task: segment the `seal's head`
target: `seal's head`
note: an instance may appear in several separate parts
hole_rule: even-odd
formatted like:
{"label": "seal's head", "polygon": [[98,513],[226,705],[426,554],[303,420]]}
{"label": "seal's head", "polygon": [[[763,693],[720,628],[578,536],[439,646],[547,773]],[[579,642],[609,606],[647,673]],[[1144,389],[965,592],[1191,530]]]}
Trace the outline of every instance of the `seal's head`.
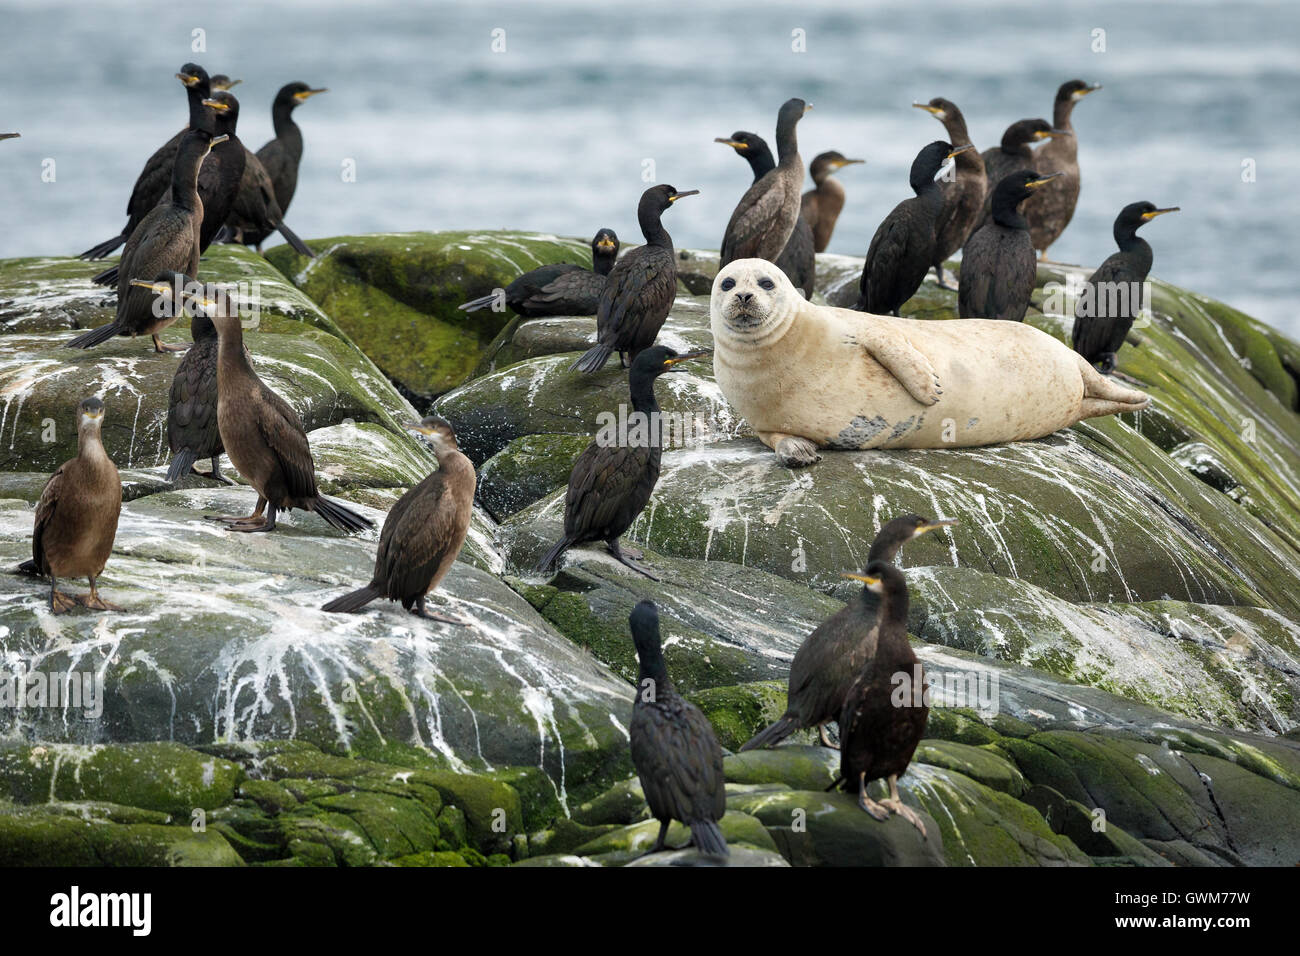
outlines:
{"label": "seal's head", "polygon": [[711,322],[715,339],[724,338],[734,342],[747,341],[763,345],[784,333],[793,322],[803,298],[793,287],[784,272],[770,261],[759,259],[740,259],[732,262],[718,272],[713,284],[711,298]]}

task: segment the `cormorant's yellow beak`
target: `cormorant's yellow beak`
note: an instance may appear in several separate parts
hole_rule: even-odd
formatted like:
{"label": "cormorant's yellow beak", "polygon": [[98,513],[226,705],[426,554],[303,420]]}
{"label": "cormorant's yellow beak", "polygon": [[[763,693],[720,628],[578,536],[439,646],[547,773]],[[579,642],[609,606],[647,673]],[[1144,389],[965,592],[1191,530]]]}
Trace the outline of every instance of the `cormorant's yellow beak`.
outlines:
{"label": "cormorant's yellow beak", "polygon": [[1036,180],[1029,181],[1024,185],[1029,189],[1035,189],[1065,174],[1059,171]]}
{"label": "cormorant's yellow beak", "polygon": [[224,101],[209,99],[202,100],[202,104],[218,111],[224,112],[230,109],[230,105]]}
{"label": "cormorant's yellow beak", "polygon": [[325,88],[321,88],[319,89],[311,89],[294,93],[294,99],[301,103],[312,96],[329,91]]}
{"label": "cormorant's yellow beak", "polygon": [[1142,218],[1147,221],[1161,215],[1168,213],[1180,211],[1180,207],[1168,207],[1142,213]]}
{"label": "cormorant's yellow beak", "polygon": [[714,140],[715,142],[724,144],[738,150],[748,149],[749,147],[747,143],[720,137]]}
{"label": "cormorant's yellow beak", "polygon": [[957,155],[974,149],[974,144],[966,144],[966,145],[958,147],[949,152],[946,158],[951,159]]}
{"label": "cormorant's yellow beak", "polygon": [[673,202],[686,197],[699,194],[700,190],[689,190],[687,191],[680,191],[675,193],[669,197],[669,201]]}
{"label": "cormorant's yellow beak", "polygon": [[83,417],[92,421],[97,421],[103,418],[104,413],[102,409],[100,410],[86,410],[82,412]]}
{"label": "cormorant's yellow beak", "polygon": [[162,283],[157,283],[141,279],[131,279],[128,283],[132,286],[143,288],[160,294],[165,293],[170,293],[173,289],[173,285]]}
{"label": "cormorant's yellow beak", "polygon": [[1077,100],[1095,91],[1102,89],[1102,84],[1097,83],[1076,91],[1072,94],[1072,98]]}
{"label": "cormorant's yellow beak", "polygon": [[696,358],[707,356],[712,354],[712,350],[708,349],[703,349],[679,354],[673,357],[665,359],[664,365],[670,367],[674,366],[684,361]]}
{"label": "cormorant's yellow beak", "polygon": [[958,519],[941,519],[925,524],[918,526],[913,535],[913,539],[929,532],[941,528],[948,527],[958,524]]}
{"label": "cormorant's yellow beak", "polygon": [[923,109],[941,119],[945,117],[945,111],[941,108],[933,106],[927,103],[913,102],[912,107]]}
{"label": "cormorant's yellow beak", "polygon": [[832,168],[837,170],[845,166],[853,164],[865,164],[865,159],[841,159],[832,161]]}
{"label": "cormorant's yellow beak", "polygon": [[612,249],[616,248],[616,244],[612,239],[603,238],[598,240],[596,244],[597,248],[604,249]]}
{"label": "cormorant's yellow beak", "polygon": [[196,75],[178,73],[174,75],[188,88],[196,85],[201,79]]}
{"label": "cormorant's yellow beak", "polygon": [[875,585],[880,583],[880,578],[852,573],[845,573],[840,576],[846,579],[856,580],[868,585]]}
{"label": "cormorant's yellow beak", "polygon": [[241,83],[242,79],[234,79],[222,84],[214,84],[215,88],[219,90],[228,90]]}
{"label": "cormorant's yellow beak", "polygon": [[436,433],[436,429],[432,427],[426,426],[422,423],[415,423],[417,424],[407,425],[407,429],[425,436],[432,436]]}
{"label": "cormorant's yellow beak", "polygon": [[1039,140],[1049,138],[1069,137],[1073,134],[1066,130],[1053,129],[1046,131],[1035,131],[1034,138]]}
{"label": "cormorant's yellow beak", "polygon": [[813,104],[806,102],[804,111],[805,113],[813,109]]}

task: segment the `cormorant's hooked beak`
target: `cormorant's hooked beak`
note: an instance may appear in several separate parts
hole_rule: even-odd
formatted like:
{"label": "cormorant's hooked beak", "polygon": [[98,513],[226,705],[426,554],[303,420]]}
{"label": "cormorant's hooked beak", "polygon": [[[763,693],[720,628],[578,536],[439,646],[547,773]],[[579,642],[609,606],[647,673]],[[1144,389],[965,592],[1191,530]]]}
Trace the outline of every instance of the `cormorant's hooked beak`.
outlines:
{"label": "cormorant's hooked beak", "polygon": [[865,164],[865,159],[841,159],[839,160],[834,160],[831,165],[833,169],[837,170],[845,166],[855,164]]}
{"label": "cormorant's hooked beak", "polygon": [[207,106],[215,110],[222,112],[228,111],[230,107],[229,103],[219,100],[209,99],[205,99],[201,101],[203,105]]}
{"label": "cormorant's hooked beak", "polygon": [[925,110],[940,119],[944,119],[947,115],[942,108],[933,106],[927,103],[913,102],[912,107]]}
{"label": "cormorant's hooked beak", "polygon": [[805,103],[804,113],[813,110],[813,104],[809,103]]}
{"label": "cormorant's hooked beak", "polygon": [[177,73],[175,75],[187,88],[195,85],[200,82],[200,77],[196,75],[190,74]]}
{"label": "cormorant's hooked beak", "polygon": [[1102,89],[1102,84],[1096,83],[1081,89],[1077,90],[1072,94],[1072,98],[1076,101],[1091,93]]}
{"label": "cormorant's hooked beak", "polygon": [[1025,187],[1029,189],[1036,189],[1053,180],[1064,175],[1064,172],[1059,171],[1044,177],[1025,183]]}
{"label": "cormorant's hooked beak", "polygon": [[960,154],[974,149],[974,144],[966,144],[966,145],[958,147],[949,152],[946,158],[950,159]]}
{"label": "cormorant's hooked beak", "polygon": [[855,580],[870,586],[878,585],[880,582],[880,578],[854,573],[845,573],[841,575],[842,578]]}
{"label": "cormorant's hooked beak", "polygon": [[1067,137],[1073,135],[1069,130],[1052,129],[1047,131],[1037,130],[1034,134],[1035,139],[1040,139]]}
{"label": "cormorant's hooked beak", "polygon": [[669,201],[673,202],[686,197],[699,194],[700,190],[694,190],[680,191],[669,196]]}
{"label": "cormorant's hooked beak", "polygon": [[1158,216],[1168,213],[1180,211],[1180,207],[1168,207],[1142,213],[1142,219],[1148,221]]}
{"label": "cormorant's hooked beak", "polygon": [[157,283],[146,280],[134,278],[128,281],[131,286],[147,289],[159,294],[168,293],[173,292],[173,286],[165,283]]}
{"label": "cormorant's hooked beak", "polygon": [[16,133],[0,133],[0,140],[3,140],[13,138],[20,138],[21,134],[14,132]]}
{"label": "cormorant's hooked beak", "polygon": [[228,90],[241,83],[242,79],[234,79],[218,84],[213,84],[213,87],[218,90],[223,91]]}
{"label": "cormorant's hooked beak", "polygon": [[[129,285],[146,289],[158,294],[173,294],[177,291],[173,285],[168,283],[159,283],[141,279],[130,279]],[[185,294],[185,289],[180,291],[190,304],[197,305],[210,312],[219,308],[220,302],[213,300],[209,300],[205,296],[197,294]]]}
{"label": "cormorant's hooked beak", "polygon": [[437,429],[434,427],[427,426],[422,423],[407,424],[407,429],[414,432],[427,437],[432,437],[437,434]]}
{"label": "cormorant's hooked beak", "polygon": [[89,421],[97,424],[103,419],[104,413],[103,409],[92,410],[88,409],[81,412],[82,417]]}
{"label": "cormorant's hooked beak", "polygon": [[607,238],[601,238],[595,244],[598,249],[606,250],[605,249],[611,250],[617,248],[617,244],[614,240]]}
{"label": "cormorant's hooked beak", "polygon": [[323,93],[328,92],[328,88],[320,88],[318,89],[311,89],[297,92],[293,94],[295,100],[300,103],[304,101],[312,96]]}
{"label": "cormorant's hooked beak", "polygon": [[912,535],[913,539],[918,537],[931,531],[946,527],[954,526],[958,523],[958,519],[955,518],[951,519],[941,519],[925,524],[919,525]]}
{"label": "cormorant's hooked beak", "polygon": [[749,144],[740,141],[720,137],[715,138],[714,142],[727,145],[737,150],[744,150],[749,148]]}
{"label": "cormorant's hooked beak", "polygon": [[665,359],[664,364],[667,371],[675,371],[678,364],[691,359],[707,356],[712,354],[712,349],[702,349],[676,355],[676,356]]}

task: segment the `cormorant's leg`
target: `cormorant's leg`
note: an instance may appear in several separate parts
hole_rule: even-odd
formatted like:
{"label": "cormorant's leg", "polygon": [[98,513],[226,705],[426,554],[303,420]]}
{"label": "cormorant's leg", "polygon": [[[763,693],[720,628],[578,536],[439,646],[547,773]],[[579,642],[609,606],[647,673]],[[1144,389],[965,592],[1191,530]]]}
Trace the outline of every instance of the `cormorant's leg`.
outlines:
{"label": "cormorant's leg", "polygon": [[671,820],[660,820],[660,829],[655,843],[645,855],[648,855],[659,852],[665,849],[665,842],[666,834]]}
{"label": "cormorant's leg", "polygon": [[264,510],[267,504],[267,499],[259,496],[256,508],[252,515],[246,516],[227,516],[209,515],[204,517],[208,520],[213,520],[232,525],[237,524],[253,524],[262,523]]}
{"label": "cormorant's leg", "polygon": [[91,609],[106,611],[123,611],[121,607],[105,601],[97,594],[97,580],[96,576],[89,576],[90,593],[76,599],[79,604]]}
{"label": "cormorant's leg", "polygon": [[865,771],[859,774],[859,794],[858,805],[875,819],[882,822],[886,821],[889,816],[889,811],[868,796],[866,790]]}
{"label": "cormorant's leg", "polygon": [[915,826],[920,832],[923,839],[928,839],[925,824],[913,810],[902,802],[897,785],[897,775],[891,775],[888,780],[890,792],[890,797],[880,802],[880,806],[902,817]]}
{"label": "cormorant's leg", "polygon": [[638,561],[644,558],[644,551],[631,545],[624,545],[620,542],[619,546],[621,551],[625,556]]}
{"label": "cormorant's leg", "polygon": [[936,264],[934,268],[936,275],[937,283],[940,288],[952,291],[957,291],[956,287],[945,283],[944,278],[945,272],[942,264]]}
{"label": "cormorant's leg", "polygon": [[617,537],[607,539],[607,547],[613,557],[622,564],[652,580],[657,581],[662,580],[649,570],[639,565],[623,554]]}
{"label": "cormorant's leg", "polygon": [[190,347],[184,344],[176,345],[164,345],[158,335],[156,333],[151,336],[157,353],[180,352],[184,352]]}
{"label": "cormorant's leg", "polygon": [[223,484],[234,486],[234,481],[222,475],[220,471],[220,455],[215,455],[210,458],[211,468],[211,478]]}
{"label": "cormorant's leg", "polygon": [[411,613],[427,620],[462,626],[470,626],[470,622],[459,618],[434,611],[429,611],[426,607],[425,596],[422,595],[416,599],[415,605]]}
{"label": "cormorant's leg", "polygon": [[51,574],[50,610],[55,614],[63,613],[74,608],[77,604],[76,599],[59,591],[57,584],[57,579]]}
{"label": "cormorant's leg", "polygon": [[[277,506],[272,502],[267,510],[265,518],[261,524],[243,523],[230,523],[230,530],[243,533],[259,533],[273,531],[276,526]],[[262,511],[261,503],[259,504],[258,513]],[[259,499],[263,504],[266,499]]]}
{"label": "cormorant's leg", "polygon": [[840,749],[839,745],[832,742],[829,738],[825,722],[819,725],[819,736],[822,745],[828,748],[838,750]]}
{"label": "cormorant's leg", "polygon": [[620,350],[619,352],[620,358],[620,368],[628,368],[624,352]]}

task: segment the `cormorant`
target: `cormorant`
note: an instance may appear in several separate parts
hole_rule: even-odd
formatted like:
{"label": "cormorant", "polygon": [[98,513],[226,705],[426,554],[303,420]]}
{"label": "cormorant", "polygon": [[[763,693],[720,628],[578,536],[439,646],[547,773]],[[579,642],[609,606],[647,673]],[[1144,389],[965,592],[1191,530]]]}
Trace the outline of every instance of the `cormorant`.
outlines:
{"label": "cormorant", "polygon": [[314,252],[283,222],[283,212],[276,198],[273,183],[261,160],[245,147],[245,167],[230,215],[216,241],[229,241],[237,244],[254,245],[260,254],[263,241],[274,231],[278,231],[298,254],[314,258]]}
{"label": "cormorant", "polygon": [[[51,578],[50,610],[61,614],[79,604],[97,610],[122,610],[98,597],[97,580],[110,557],[121,510],[122,492],[117,469],[105,451],[100,437],[105,405],[98,397],[85,398],[78,406],[78,455],[60,466],[45,485],[37,505],[32,540],[33,560],[21,563],[20,571]],[[88,577],[91,593],[78,598],[59,592],[59,577]]]}
{"label": "cormorant", "polygon": [[191,312],[190,332],[194,343],[179,363],[170,388],[167,422],[168,445],[173,457],[167,473],[167,480],[173,482],[191,473],[202,476],[193,467],[196,461],[207,458],[211,465],[210,477],[226,484],[234,483],[220,474],[219,462],[223,450],[217,422],[217,370],[218,338],[215,326],[204,309],[205,303],[217,308],[233,309],[232,298],[214,284],[205,285],[177,272],[162,272],[152,282],[133,278],[130,285],[152,291],[164,300],[158,308],[169,313],[176,308],[175,301],[182,300]]}
{"label": "cormorant", "polygon": [[[832,746],[824,728],[827,722],[840,719],[846,694],[859,674],[875,653],[880,599],[870,588],[864,587],[858,596],[816,628],[805,640],[793,657],[788,683],[787,709],[781,717],[741,746],[740,751],[775,746],[796,731],[817,727],[822,744]],[[892,562],[903,545],[931,531],[956,524],[956,519],[931,520],[915,514],[908,514],[892,520],[882,527],[873,542],[867,558],[868,566],[876,562]]]}
{"label": "cormorant", "polygon": [[698,194],[698,190],[680,191],[669,185],[658,185],[645,190],[638,203],[638,220],[647,243],[623,256],[610,271],[597,309],[597,343],[578,359],[572,368],[582,372],[594,372],[602,368],[615,350],[623,361],[625,352],[633,362],[640,352],[652,344],[670,312],[676,293],[676,258],[671,237],[661,223],[661,214],[679,199]]}
{"label": "cormorant", "polygon": [[[880,598],[878,635],[874,660],[863,668],[847,694],[840,719],[841,735],[841,777],[844,790],[857,793],[859,807],[883,823],[892,812],[904,817],[927,838],[924,822],[900,798],[896,782],[906,771],[925,730],[929,710],[928,691],[923,670],[906,636],[909,604],[908,588],[903,573],[888,562],[874,562],[868,566],[864,575],[855,577]],[[867,784],[877,779],[887,779],[890,797],[878,803],[867,796]],[[900,702],[897,698],[899,674],[907,677],[906,694]]]}
{"label": "cormorant", "polygon": [[232,464],[260,495],[252,516],[211,517],[240,532],[269,532],[275,528],[277,511],[298,508],[317,513],[336,529],[351,533],[372,527],[374,523],[340,503],[318,493],[314,463],[305,431],[294,409],[261,381],[249,361],[243,345],[241,322],[234,309],[213,309],[209,312],[219,336],[217,373],[218,391],[217,419],[222,445]]}
{"label": "cormorant", "polygon": [[577,544],[604,540],[613,558],[655,581],[657,577],[625,556],[618,541],[647,504],[659,477],[663,438],[659,408],[654,391],[655,378],[674,369],[683,361],[711,354],[708,350],[679,354],[666,346],[653,346],[640,352],[633,361],[629,376],[630,401],[642,427],[630,426],[626,444],[607,444],[594,440],[574,462],[565,499],[564,534],[537,566],[539,571],[547,571],[564,551]]}
{"label": "cormorant", "polygon": [[779,109],[776,131],[778,164],[748,189],[735,208],[726,228],[721,248],[720,267],[741,258],[760,258],[774,262],[784,250],[799,217],[801,193],[805,172],[798,150],[796,131],[797,123],[811,106],[799,98],[790,98]]}
{"label": "cormorant", "polygon": [[128,221],[119,235],[94,246],[80,254],[78,258],[91,260],[104,258],[128,240],[143,219],[160,203],[170,184],[179,147],[182,139],[189,130],[213,131],[213,116],[202,101],[210,97],[210,80],[203,68],[193,63],[186,63],[176,75],[186,89],[189,111],[188,125],[152,154],[136,181],[127,207]]}
{"label": "cormorant", "polygon": [[[955,179],[940,183],[944,201],[936,234],[933,265],[940,288],[953,289],[944,280],[944,262],[963,246],[980,216],[987,187],[983,156],[972,149],[958,155],[955,164]],[[913,107],[925,110],[943,123],[952,143],[958,146],[967,145],[971,143],[964,117],[956,105],[943,97],[936,97],[928,103],[914,103]]]}
{"label": "cormorant", "polygon": [[1077,203],[1081,185],[1077,151],[1077,140],[1071,120],[1072,109],[1079,100],[1102,87],[1100,83],[1089,85],[1078,78],[1061,85],[1056,94],[1053,111],[1053,126],[1071,135],[1052,139],[1037,152],[1035,167],[1045,174],[1061,171],[1064,175],[1041,190],[1025,204],[1024,213],[1030,224],[1030,234],[1033,245],[1045,260],[1048,247],[1063,233],[1071,220]]}
{"label": "cormorant", "polygon": [[458,308],[470,312],[491,307],[499,300],[518,315],[529,317],[558,315],[577,316],[596,314],[607,277],[616,262],[620,243],[613,229],[600,228],[591,241],[593,266],[591,270],[569,263],[548,264],[525,273],[514,280],[503,290],[503,297],[496,292],[461,304]]}
{"label": "cormorant", "polygon": [[1083,293],[1077,301],[1072,336],[1074,350],[1107,375],[1115,369],[1116,355],[1142,306],[1142,283],[1146,280],[1153,262],[1151,246],[1136,235],[1137,228],[1159,215],[1179,211],[1179,207],[1158,208],[1150,202],[1136,202],[1123,207],[1114,224],[1112,233],[1120,251],[1109,256],[1085,282]]}
{"label": "cormorant", "polygon": [[860,295],[855,309],[876,314],[897,314],[902,305],[916,293],[932,264],[936,230],[943,205],[943,195],[934,177],[947,159],[974,149],[971,145],[956,146],[937,140],[923,148],[913,162],[910,173],[910,184],[916,196],[899,203],[879,226],[869,247],[860,281]]}
{"label": "cormorant", "polygon": [[227,91],[243,81],[239,79],[232,79],[224,74],[218,74],[211,77],[210,82],[211,91]]}
{"label": "cormorant", "polygon": [[437,588],[458,556],[470,526],[477,477],[472,462],[460,451],[451,425],[438,416],[428,416],[410,429],[428,438],[435,451],[439,468],[404,494],[390,510],[381,531],[373,578],[368,585],[325,604],[321,610],[332,612],[355,612],[379,597],[400,601],[404,609],[424,618],[455,624],[465,624],[460,619],[425,610],[425,596]]}
{"label": "cormorant", "polygon": [[801,199],[801,217],[809,223],[813,232],[815,253],[824,252],[828,246],[835,225],[845,203],[845,189],[831,176],[844,166],[865,163],[864,159],[848,159],[837,151],[827,151],[817,155],[810,165],[809,170],[815,188],[804,193]]}
{"label": "cormorant", "polygon": [[718,823],[727,811],[722,751],[710,722],[696,706],[679,695],[668,674],[662,653],[657,609],[653,602],[643,599],[632,611],[628,621],[639,659],[639,677],[629,730],[631,756],[652,816],[661,823],[657,839],[647,855],[665,849],[665,836],[673,818],[690,828],[692,842],[703,856],[724,860],[730,853]]}
{"label": "cormorant", "polygon": [[[792,284],[808,298],[812,296],[815,277],[815,248],[812,228],[801,212],[789,239],[775,263],[790,279]],[[754,184],[775,167],[775,161],[765,141],[756,134],[738,130],[731,138],[715,138],[715,141],[729,146],[750,164]]]}
{"label": "cormorant", "polygon": [[[301,82],[294,82],[281,87],[273,101],[272,114],[275,137],[258,150],[256,155],[271,178],[276,199],[282,214],[286,214],[295,193],[299,166],[303,151],[302,132],[292,118],[292,112],[310,97],[328,91],[323,88],[314,89]],[[262,236],[245,240],[260,243],[266,236]]]}
{"label": "cormorant", "polygon": [[179,310],[160,316],[154,312],[154,296],[146,289],[131,286],[131,279],[153,279],[161,273],[173,271],[188,275],[197,275],[200,228],[203,212],[197,189],[199,168],[211,148],[225,141],[225,135],[214,137],[206,130],[190,130],[181,140],[172,174],[171,200],[154,206],[131,234],[119,262],[117,280],[118,301],[115,319],[110,323],[85,333],[66,343],[68,347],[85,349],[96,346],[117,335],[151,335],[156,352],[184,351],[186,346],[164,346],[157,333],[175,322]]}
{"label": "cormorant", "polygon": [[998,146],[985,151],[982,155],[986,174],[986,190],[980,216],[972,232],[986,224],[991,216],[991,201],[994,188],[1006,175],[1021,169],[1042,169],[1041,165],[1035,161],[1035,152],[1030,147],[1050,139],[1069,137],[1073,135],[1065,131],[1056,130],[1043,119],[1024,119],[1014,123],[1006,129]]}
{"label": "cormorant", "polygon": [[960,318],[978,318],[1023,321],[1035,284],[1037,267],[1028,224],[1019,209],[1020,204],[1038,190],[1062,174],[1057,173],[1041,177],[1033,170],[1021,170],[1005,176],[994,190],[991,220],[972,235],[965,245],[960,270],[958,293],[958,313]]}

